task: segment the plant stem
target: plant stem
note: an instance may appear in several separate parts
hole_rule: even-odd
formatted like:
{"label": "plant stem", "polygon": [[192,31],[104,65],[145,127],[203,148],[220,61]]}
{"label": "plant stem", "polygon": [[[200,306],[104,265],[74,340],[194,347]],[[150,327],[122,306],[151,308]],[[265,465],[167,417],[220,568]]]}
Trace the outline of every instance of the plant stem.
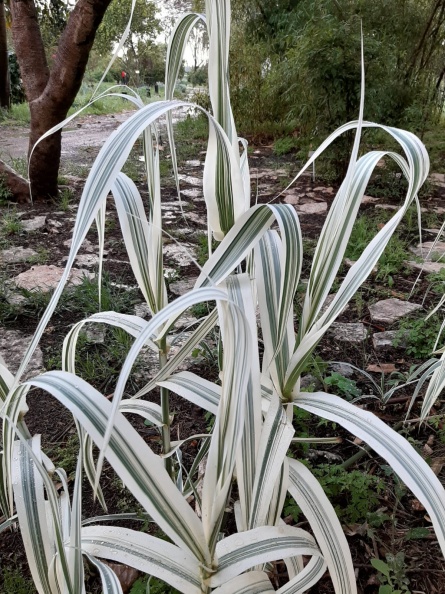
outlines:
{"label": "plant stem", "polygon": [[[170,418],[169,395],[169,390],[161,386],[160,390],[162,417],[163,426],[162,427],[162,448],[164,454],[170,451],[171,447],[170,436]],[[161,370],[167,363],[167,341],[165,336],[160,343],[159,360],[159,366]],[[174,479],[172,459],[169,457],[164,459],[165,468],[172,479]]]}

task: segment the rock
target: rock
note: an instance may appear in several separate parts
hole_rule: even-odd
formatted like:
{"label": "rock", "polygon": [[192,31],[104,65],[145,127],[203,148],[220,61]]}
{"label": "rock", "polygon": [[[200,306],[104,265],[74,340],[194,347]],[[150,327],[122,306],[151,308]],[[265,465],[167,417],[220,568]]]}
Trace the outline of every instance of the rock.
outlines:
{"label": "rock", "polygon": [[86,268],[92,267],[98,265],[99,261],[99,256],[94,254],[79,254],[75,259],[76,264],[82,267],[88,267]]}
{"label": "rock", "polygon": [[174,243],[170,244],[164,245],[163,250],[164,257],[172,260],[181,267],[185,267],[190,265],[190,264],[194,263],[194,257],[196,260],[196,249],[190,244],[183,243],[179,245]]}
{"label": "rock", "polygon": [[196,186],[200,187],[203,186],[203,179],[192,176],[184,175],[179,175],[179,179],[183,182],[189,185]]}
{"label": "rock", "polygon": [[47,221],[48,225],[53,226],[51,227],[59,228],[63,226],[61,222],[54,219],[48,219]]}
{"label": "rock", "polygon": [[340,362],[338,363],[333,363],[329,365],[330,369],[334,372],[340,373],[342,376],[346,377],[350,377],[354,376],[354,369],[349,365],[345,363]]}
{"label": "rock", "polygon": [[367,339],[367,331],[365,327],[362,323],[333,323],[330,329],[331,334],[333,334],[335,340],[342,342],[355,343],[360,343]]}
{"label": "rock", "polygon": [[105,341],[105,329],[102,324],[88,324],[85,331],[85,336],[88,342],[95,344],[103,344]]}
{"label": "rock", "polygon": [[46,223],[46,215],[42,215],[44,216],[37,216],[32,219],[22,220],[22,228],[24,231],[29,232],[35,231],[45,227]]}
{"label": "rock", "polygon": [[198,277],[188,277],[188,278],[174,282],[169,284],[169,291],[175,295],[180,296],[192,290]]}
{"label": "rock", "polygon": [[[91,242],[87,239],[85,239],[81,245],[80,249],[90,253],[97,249],[98,252],[98,247],[96,248],[94,247]],[[70,248],[71,247],[72,239],[70,239],[65,241],[64,240],[63,245],[68,248]]]}
{"label": "rock", "polygon": [[[62,276],[64,269],[53,265],[44,265],[40,266],[34,266],[29,270],[18,275],[12,280],[17,287],[32,291],[37,289],[42,291],[47,292],[56,288]],[[82,283],[84,276],[91,278],[95,276],[91,273],[84,270],[73,268],[67,283],[76,286]]]}
{"label": "rock", "polygon": [[[4,360],[9,370],[14,374],[17,372],[24,355],[32,339],[32,335],[26,335],[16,330],[7,330],[0,327],[0,355]],[[37,347],[32,357],[22,380],[27,379],[45,371],[43,364],[43,355],[40,347]]]}
{"label": "rock", "polygon": [[21,246],[17,246],[0,252],[0,262],[7,263],[14,263],[25,262],[34,257],[38,255],[35,251],[29,248],[25,248]]}
{"label": "rock", "polygon": [[434,173],[430,174],[429,178],[432,183],[438,185],[445,184],[445,174],[441,173]]}
{"label": "rock", "polygon": [[308,391],[320,389],[322,388],[322,385],[320,381],[314,376],[310,374],[300,378],[300,389],[303,391]]}
{"label": "rock", "polygon": [[316,203],[310,203],[298,205],[296,209],[299,214],[321,214],[327,212],[327,202],[318,202]]}
{"label": "rock", "polygon": [[395,211],[399,210],[399,207],[394,205],[382,204],[376,204],[375,207],[377,209],[387,210],[391,211]]}
{"label": "rock", "polygon": [[139,303],[141,304],[136,304],[134,308],[135,315],[142,318],[151,318],[151,312],[149,306],[145,303]]}
{"label": "rock", "polygon": [[420,305],[411,303],[394,298],[383,300],[369,306],[370,315],[373,322],[391,324],[399,319],[416,311],[423,307]]}
{"label": "rock", "polygon": [[[320,311],[319,317],[324,314],[329,307],[333,301],[336,295],[337,294],[331,294],[329,295],[328,295]],[[347,303],[342,310],[340,315],[344,313],[349,307]]]}
{"label": "rock", "polygon": [[361,204],[374,204],[378,202],[379,200],[379,198],[374,197],[366,195],[365,195],[362,197]]}
{"label": "rock", "polygon": [[284,198],[284,200],[283,201],[288,204],[295,205],[299,204],[299,196],[295,193],[288,193]]}
{"label": "rock", "polygon": [[375,350],[380,351],[395,347],[393,343],[399,335],[400,339],[398,346],[402,347],[406,347],[406,340],[403,339],[410,333],[406,333],[400,337],[400,332],[396,331],[387,331],[383,332],[374,333],[372,337],[373,346]]}
{"label": "rock", "polygon": [[[350,268],[357,262],[348,258],[344,258],[344,262],[347,267]],[[378,267],[377,265],[373,267],[372,272],[372,273],[376,273],[378,271]]]}
{"label": "rock", "polygon": [[445,242],[436,242],[434,245],[434,242],[425,242],[419,245],[415,248],[411,247],[410,251],[416,255],[417,257],[422,258],[426,261],[430,261],[439,259],[445,255]]}
{"label": "rock", "polygon": [[181,190],[181,195],[182,195],[193,200],[203,200],[203,194],[201,190],[197,188],[191,188],[193,189],[189,189]]}
{"label": "rock", "polygon": [[409,261],[405,263],[411,267],[411,268],[420,270],[427,273],[438,273],[445,268],[445,263],[435,262],[428,262],[420,263],[412,261]]}
{"label": "rock", "polygon": [[199,167],[201,166],[201,161],[199,160],[187,160],[189,161],[185,161],[185,165],[192,168]]}

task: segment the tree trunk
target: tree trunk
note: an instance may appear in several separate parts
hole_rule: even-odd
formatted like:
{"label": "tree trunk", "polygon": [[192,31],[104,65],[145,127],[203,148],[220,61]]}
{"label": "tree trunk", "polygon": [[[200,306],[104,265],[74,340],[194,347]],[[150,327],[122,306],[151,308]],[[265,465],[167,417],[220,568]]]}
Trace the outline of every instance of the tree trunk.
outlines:
{"label": "tree trunk", "polygon": [[10,102],[10,87],[9,74],[8,51],[7,46],[6,23],[4,0],[0,0],[0,107],[5,108],[9,108]]}
{"label": "tree trunk", "polygon": [[65,118],[80,88],[96,33],[105,12],[112,0],[78,0],[69,18],[59,42],[53,66],[50,73],[48,66],[38,23],[37,13],[34,0],[11,0],[12,28],[14,43],[31,114],[31,126],[29,147],[31,192],[33,201],[43,201],[57,196],[57,182],[61,151],[61,131],[55,133],[43,141],[33,150],[36,141],[46,132]]}

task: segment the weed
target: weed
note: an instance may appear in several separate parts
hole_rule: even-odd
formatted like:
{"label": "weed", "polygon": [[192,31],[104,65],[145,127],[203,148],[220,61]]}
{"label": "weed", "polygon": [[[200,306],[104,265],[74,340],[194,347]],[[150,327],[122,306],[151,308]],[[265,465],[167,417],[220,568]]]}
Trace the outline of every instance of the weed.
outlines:
{"label": "weed", "polygon": [[28,176],[28,162],[26,158],[20,157],[16,157],[18,158],[11,158],[11,165],[14,170],[20,175],[23,177],[27,178]]}
{"label": "weed", "polygon": [[37,249],[37,254],[32,256],[28,258],[27,262],[34,265],[35,264],[44,264],[48,261],[49,257],[49,253],[47,249],[42,246],[38,246]]}
{"label": "weed", "polygon": [[409,580],[406,576],[405,553],[401,551],[394,555],[391,553],[386,554],[386,562],[379,559],[371,559],[371,564],[379,573],[378,578],[382,585],[379,587],[379,594],[400,594],[409,593]]}
{"label": "weed", "polygon": [[139,578],[133,585],[130,591],[130,594],[180,594],[177,590],[170,586],[169,586],[164,582],[154,577],[145,578]]}
{"label": "weed", "polygon": [[284,137],[275,141],[273,147],[273,152],[278,156],[279,156],[293,152],[297,149],[299,143],[296,138],[288,137]]}
{"label": "weed", "polygon": [[441,321],[439,315],[435,315],[426,320],[422,318],[406,320],[402,320],[394,342],[394,346],[406,345],[406,353],[414,358],[423,360],[428,357],[432,353],[435,342],[441,327]]}
{"label": "weed", "polygon": [[6,235],[12,235],[20,233],[23,227],[22,223],[20,219],[15,211],[12,210],[7,212],[3,215],[2,222],[2,226],[3,230]]}
{"label": "weed", "polygon": [[59,200],[58,205],[61,210],[66,211],[69,209],[69,206],[72,201],[74,196],[72,190],[69,188],[64,188],[59,194]]}
{"label": "weed", "polygon": [[327,389],[327,390],[334,394],[341,396],[345,396],[347,400],[351,400],[358,397],[362,394],[355,381],[345,377],[341,374],[337,372],[332,372],[330,375],[324,378],[323,382]]}
{"label": "weed", "polygon": [[385,488],[384,482],[378,477],[364,473],[358,470],[347,471],[340,465],[334,465],[322,464],[313,469],[314,474],[318,479],[323,487],[328,497],[332,502],[341,521],[348,523],[363,523],[366,519],[368,514],[374,511],[379,504],[378,495],[384,492]]}
{"label": "weed", "polygon": [[[197,235],[197,261],[200,266],[203,266],[207,261],[209,256],[208,239],[208,235],[205,233],[201,233]],[[212,242],[212,250],[216,249],[218,245],[213,239]]]}
{"label": "weed", "polygon": [[4,204],[8,202],[12,196],[12,194],[8,186],[7,185],[5,176],[1,175],[0,178],[0,204]]}
{"label": "weed", "polygon": [[28,579],[23,576],[19,569],[13,568],[4,567],[2,571],[3,592],[10,594],[35,594],[35,587],[32,581]]}
{"label": "weed", "polygon": [[52,455],[55,465],[64,469],[69,478],[73,478],[75,474],[79,450],[79,439],[77,433],[73,433],[62,447],[55,449]]}

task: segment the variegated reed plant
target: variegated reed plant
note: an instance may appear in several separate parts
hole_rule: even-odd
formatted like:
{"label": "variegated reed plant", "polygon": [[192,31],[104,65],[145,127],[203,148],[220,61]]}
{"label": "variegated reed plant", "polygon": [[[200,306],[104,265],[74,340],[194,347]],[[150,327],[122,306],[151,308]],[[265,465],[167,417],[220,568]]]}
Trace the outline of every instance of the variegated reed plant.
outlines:
{"label": "variegated reed plant", "polygon": [[[300,375],[317,344],[374,267],[397,226],[428,174],[429,160],[422,143],[411,133],[382,126],[399,144],[404,155],[375,151],[358,156],[361,128],[376,125],[363,121],[363,85],[359,119],[339,128],[316,150],[313,160],[343,132],[356,130],[349,168],[328,215],[315,252],[301,317],[294,321],[293,303],[300,276],[303,251],[298,217],[291,205],[250,205],[246,145],[241,156],[230,107],[227,78],[230,7],[228,0],[207,0],[206,15],[185,15],[173,32],[166,83],[167,101],[142,107],[108,138],[93,166],[81,197],[65,272],[15,378],[0,365],[3,430],[1,504],[12,520],[17,516],[37,591],[46,594],[84,592],[83,556],[98,568],[105,593],[121,592],[120,584],[102,559],[118,560],[159,578],[186,594],[246,594],[276,592],[266,572],[274,561],[285,560],[289,581],[278,590],[281,594],[304,593],[329,569],[336,594],[352,594],[357,591],[351,555],[338,518],[317,480],[302,463],[286,456],[295,432],[291,421],[296,407],[340,424],[379,452],[427,509],[445,553],[445,493],[436,476],[408,442],[370,413],[327,393],[301,393]],[[210,133],[204,173],[204,187],[210,230],[221,243],[205,264],[193,291],[168,304],[163,280],[159,164],[156,136],[156,120],[187,103],[173,100],[173,90],[187,36],[198,20],[207,23],[210,41],[210,93],[214,116],[208,115]],[[106,199],[111,190],[116,203],[125,243],[136,280],[153,314],[149,321],[113,312],[99,312],[70,329],[64,342],[62,371],[48,372],[20,384],[21,377],[57,303],[81,243],[96,217],[102,250]],[[376,236],[346,276],[328,309],[321,313],[341,263],[366,185],[378,161],[385,156],[395,159],[409,183],[404,204]],[[25,426],[26,397],[33,397],[30,387],[45,389],[72,412],[82,441],[71,505],[63,472],[55,470]],[[121,327],[135,338],[119,375],[112,402],[75,374],[75,350],[81,326],[92,322]],[[105,507],[106,497],[98,485],[104,457],[170,542],[138,531],[101,525],[114,519],[108,515],[82,522],[81,474],[84,469]],[[212,435],[186,436],[201,441],[199,453],[190,468],[181,467],[181,442],[170,441],[168,391],[172,391],[216,416]],[[220,384],[177,368],[214,326],[220,327]],[[168,353],[169,336],[178,318],[192,305],[206,301],[216,302],[217,308],[207,316],[175,355]],[[120,171],[139,135],[144,139],[150,202],[144,206],[136,185]],[[135,395],[126,393],[126,383],[138,354],[147,347],[160,354],[160,367],[152,380]],[[156,456],[126,419],[125,413],[137,413],[158,427],[163,437],[163,454]],[[313,534],[283,523],[281,515],[286,493],[290,493],[307,517]],[[238,498],[234,505],[237,532],[223,537],[223,519],[236,481]],[[143,398],[158,386],[165,392],[161,407]],[[51,479],[56,471],[64,490],[59,496]],[[265,350],[260,357],[257,315]],[[201,482],[197,470],[205,460],[205,473]],[[100,450],[99,461],[93,458],[93,442]],[[175,456],[178,464],[165,464]],[[195,511],[187,502],[194,497]]]}

